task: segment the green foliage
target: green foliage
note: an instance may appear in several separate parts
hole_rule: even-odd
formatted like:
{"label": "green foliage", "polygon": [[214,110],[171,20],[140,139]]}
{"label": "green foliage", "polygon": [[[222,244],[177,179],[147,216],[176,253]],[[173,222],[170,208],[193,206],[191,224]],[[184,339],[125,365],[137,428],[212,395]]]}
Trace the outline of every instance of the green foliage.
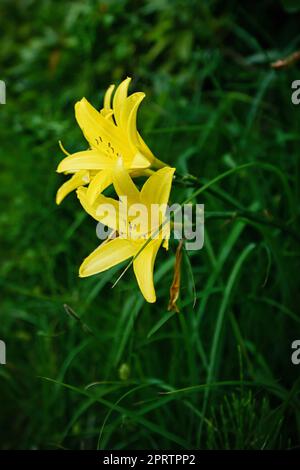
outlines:
{"label": "green foliage", "polygon": [[[300,78],[298,66],[274,72],[268,63],[299,49],[299,23],[294,2],[254,2],[224,1],[142,0],[99,1],[1,0],[0,13],[3,20],[0,55],[1,77],[7,84],[7,105],[1,106],[0,245],[1,260],[0,271],[1,301],[0,339],[7,343],[7,366],[0,366],[0,448],[164,449],[193,448],[273,449],[298,447],[300,438],[299,369],[291,364],[291,342],[299,337],[299,189],[300,109],[290,103],[291,81]],[[180,315],[167,312],[176,245],[173,241],[168,253],[160,253],[156,263],[157,304],[149,305],[142,298],[129,269],[114,289],[110,289],[123,267],[86,279],[78,279],[78,268],[83,258],[97,246],[94,220],[83,213],[73,193],[57,208],[54,194],[64,178],[54,172],[62,156],[57,142],[61,139],[70,152],[87,147],[74,119],[73,104],[83,96],[99,107],[106,87],[128,75],[134,76],[133,89],[147,91],[139,123],[141,133],[157,157],[177,167],[179,174],[196,176],[173,187],[173,201],[191,200],[206,204],[206,236],[204,250],[186,253],[183,264]]]}

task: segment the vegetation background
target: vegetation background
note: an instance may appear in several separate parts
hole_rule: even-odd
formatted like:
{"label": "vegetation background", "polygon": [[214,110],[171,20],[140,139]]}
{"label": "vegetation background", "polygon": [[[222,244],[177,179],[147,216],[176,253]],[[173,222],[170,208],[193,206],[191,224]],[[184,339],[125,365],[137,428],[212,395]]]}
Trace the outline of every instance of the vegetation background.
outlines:
{"label": "vegetation background", "polygon": [[[291,82],[300,78],[299,65],[273,71],[270,63],[300,49],[300,4],[291,0],[255,2],[250,1],[144,0],[93,1],[1,0],[1,78],[7,84],[7,104],[0,107],[1,121],[0,225],[1,241],[0,284],[1,288],[0,337],[7,345],[7,365],[0,367],[0,446],[4,449],[97,449],[244,449],[295,448],[300,444],[299,368],[291,363],[291,342],[300,338],[299,311],[299,187],[300,108],[291,104]],[[57,208],[54,194],[64,178],[54,172],[63,155],[58,146],[60,138],[71,153],[87,146],[74,118],[74,103],[84,96],[99,107],[107,86],[128,76],[135,78],[130,90],[148,93],[138,120],[142,135],[157,156],[177,168],[180,174],[191,173],[199,178],[193,188],[176,184],[171,197],[179,202],[206,183],[228,171],[246,163],[254,164],[222,179],[200,194],[196,201],[206,204],[205,249],[184,256],[179,315],[166,312],[173,273],[175,241],[167,254],[161,252],[156,262],[157,304],[147,305],[138,290],[132,272],[128,271],[114,289],[110,289],[123,267],[86,279],[78,279],[78,268],[83,258],[97,246],[95,222],[83,212],[73,193]]]}

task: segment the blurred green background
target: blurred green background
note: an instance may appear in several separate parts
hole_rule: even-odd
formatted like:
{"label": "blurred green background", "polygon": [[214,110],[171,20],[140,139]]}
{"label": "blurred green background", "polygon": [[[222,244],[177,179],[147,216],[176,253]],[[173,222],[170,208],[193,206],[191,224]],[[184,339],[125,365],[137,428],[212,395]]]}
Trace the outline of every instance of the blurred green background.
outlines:
{"label": "blurred green background", "polygon": [[[241,449],[293,448],[299,446],[300,429],[299,368],[291,363],[291,342],[300,338],[299,311],[299,184],[300,108],[291,104],[291,82],[300,77],[298,64],[282,70],[271,70],[270,63],[300,48],[298,1],[204,1],[188,0],[98,1],[0,0],[1,29],[0,70],[7,87],[7,105],[1,105],[0,244],[0,338],[7,344],[7,364],[0,367],[0,447],[28,449],[180,449],[184,448]],[[157,303],[151,306],[144,301],[129,270],[114,289],[110,289],[123,267],[86,279],[78,279],[78,266],[97,245],[94,221],[84,213],[73,193],[57,208],[54,194],[64,178],[54,171],[63,155],[58,146],[60,138],[71,153],[87,146],[74,118],[74,103],[84,96],[98,108],[109,83],[118,83],[128,75],[134,78],[130,91],[145,91],[147,95],[139,117],[139,130],[156,156],[176,167],[181,174],[192,173],[200,179],[193,189],[175,184],[172,200],[180,202],[202,185],[230,169],[252,161],[256,166],[236,172],[200,195],[197,201],[206,205],[206,236],[204,249],[184,256],[179,315],[166,313],[173,272],[175,241],[167,254],[161,250],[156,262]],[[193,308],[194,286],[198,300]]]}

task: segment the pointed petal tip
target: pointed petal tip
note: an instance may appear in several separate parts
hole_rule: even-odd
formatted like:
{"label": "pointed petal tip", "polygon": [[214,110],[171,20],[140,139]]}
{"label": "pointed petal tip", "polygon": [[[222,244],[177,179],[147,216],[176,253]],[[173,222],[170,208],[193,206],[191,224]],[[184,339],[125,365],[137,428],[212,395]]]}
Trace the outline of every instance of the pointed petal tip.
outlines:
{"label": "pointed petal tip", "polygon": [[81,98],[81,99],[75,102],[74,107],[76,111],[76,109],[79,105],[80,107],[80,105],[85,98]]}
{"label": "pointed petal tip", "polygon": [[159,173],[161,175],[169,176],[173,178],[174,174],[176,170],[176,168],[174,167],[166,166],[162,168],[158,170],[157,169],[157,173]]}
{"label": "pointed petal tip", "polygon": [[166,173],[175,174],[173,173],[177,170],[176,169],[175,167],[171,167],[167,165],[166,166],[158,170],[158,171],[162,173]]}
{"label": "pointed petal tip", "polygon": [[61,161],[57,167],[56,172],[58,173],[62,173],[65,171],[61,168],[63,168],[63,165],[60,164],[62,163]]}
{"label": "pointed petal tip", "polygon": [[59,194],[57,191],[56,200],[55,198],[56,205],[60,205],[63,199]]}
{"label": "pointed petal tip", "polygon": [[107,87],[106,92],[106,93],[114,90],[115,86],[116,85],[112,83]]}
{"label": "pointed petal tip", "polygon": [[79,100],[78,100],[76,104],[85,103],[89,101],[84,97],[83,97]]}
{"label": "pointed petal tip", "polygon": [[89,101],[84,97],[82,98],[76,102],[74,106],[75,111],[75,115],[79,110],[79,109],[85,106],[90,105]]}
{"label": "pointed petal tip", "polygon": [[146,93],[144,92],[137,92],[133,94],[137,97],[137,99],[141,100],[145,98],[146,97]]}
{"label": "pointed petal tip", "polygon": [[88,258],[89,257],[86,257],[81,264],[78,271],[78,275],[80,278],[84,278],[89,276],[91,275],[87,272],[86,265]]}

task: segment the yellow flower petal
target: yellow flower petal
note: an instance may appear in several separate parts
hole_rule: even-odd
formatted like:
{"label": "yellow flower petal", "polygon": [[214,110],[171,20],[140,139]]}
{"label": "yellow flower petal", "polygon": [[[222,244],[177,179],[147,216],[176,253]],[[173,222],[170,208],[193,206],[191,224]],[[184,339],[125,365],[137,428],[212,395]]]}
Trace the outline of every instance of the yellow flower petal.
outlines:
{"label": "yellow flower petal", "polygon": [[111,100],[112,94],[114,90],[115,86],[113,83],[112,85],[110,85],[105,93],[104,100],[104,108],[107,110],[111,110]]}
{"label": "yellow flower petal", "polygon": [[97,195],[98,195],[104,191],[112,182],[111,170],[106,169],[108,170],[103,170],[99,171],[89,184],[87,191],[87,197],[90,204],[92,204],[95,202]]}
{"label": "yellow flower petal", "polygon": [[152,176],[150,176],[147,180],[143,186],[141,193],[141,202],[149,206],[152,204],[167,204],[169,199],[171,189],[172,181],[175,170],[175,168],[165,167],[155,172]]}
{"label": "yellow flower petal", "polygon": [[111,168],[115,165],[115,161],[106,155],[101,153],[97,150],[87,150],[85,151],[77,152],[63,159],[60,163],[57,168],[57,172],[75,171],[82,170],[96,170],[107,169]]}
{"label": "yellow flower petal", "polygon": [[142,176],[148,177],[150,176],[155,172],[149,168],[144,168],[146,169],[141,169],[131,170],[130,173],[131,177],[134,178]]}
{"label": "yellow flower petal", "polygon": [[126,133],[128,139],[132,148],[139,151],[149,163],[149,165],[155,162],[157,167],[162,167],[166,165],[158,160],[157,160],[149,148],[145,143],[139,133],[137,129],[137,113],[140,105],[145,96],[145,94],[141,92],[137,92],[129,96],[126,100],[124,104],[124,108],[122,114],[122,127]]}
{"label": "yellow flower petal", "polygon": [[104,108],[100,110],[100,114],[106,119],[108,119],[112,121],[113,123],[112,115],[113,117],[113,112],[112,110],[104,109]]}
{"label": "yellow flower petal", "polygon": [[116,90],[113,99],[113,107],[114,115],[117,125],[121,127],[122,126],[121,121],[121,115],[124,104],[127,97],[128,89],[131,79],[132,78],[128,77],[124,80],[123,80]]}
{"label": "yellow flower petal", "polygon": [[81,170],[76,173],[58,189],[56,196],[56,204],[60,204],[65,197],[71,192],[79,187],[88,183],[89,183],[89,172],[84,170]]}
{"label": "yellow flower petal", "polygon": [[137,130],[137,112],[141,103],[145,96],[145,94],[141,92],[136,92],[128,97],[124,103],[124,106],[122,114],[122,127],[126,128],[130,144],[131,144],[134,149],[139,143],[138,135]]}
{"label": "yellow flower petal", "polygon": [[87,196],[87,188],[81,187],[77,189],[77,196],[81,204],[86,212],[90,215],[96,220],[106,225],[114,230],[118,230],[119,215],[119,202],[111,198],[106,197],[102,194],[98,195],[96,199],[93,204],[90,203]]}
{"label": "yellow flower petal", "polygon": [[116,167],[112,174],[113,184],[116,192],[120,198],[126,195],[128,205],[135,204],[140,202],[140,194],[138,190],[128,173],[125,169],[120,167]]}
{"label": "yellow flower petal", "polygon": [[133,263],[134,272],[140,289],[144,297],[148,302],[152,303],[156,301],[156,297],[153,278],[153,271],[155,259],[162,240],[153,240],[140,252],[134,260]]}
{"label": "yellow flower petal", "polygon": [[149,160],[140,153],[138,153],[140,152],[136,153],[130,163],[127,163],[127,161],[125,166],[126,166],[133,169],[140,169],[147,168],[151,165],[150,164]]}
{"label": "yellow flower petal", "polygon": [[116,238],[102,244],[95,250],[85,259],[80,267],[79,272],[79,277],[85,277],[93,275],[104,271],[126,260],[131,257],[135,254],[137,250],[135,246],[127,240],[118,238]]}
{"label": "yellow flower petal", "polygon": [[109,142],[114,151],[115,155],[120,154],[125,158],[128,154],[128,146],[125,139],[111,120],[106,118],[99,112],[84,98],[75,104],[75,117],[84,135],[91,146],[93,148],[103,149],[103,145],[108,145]]}

